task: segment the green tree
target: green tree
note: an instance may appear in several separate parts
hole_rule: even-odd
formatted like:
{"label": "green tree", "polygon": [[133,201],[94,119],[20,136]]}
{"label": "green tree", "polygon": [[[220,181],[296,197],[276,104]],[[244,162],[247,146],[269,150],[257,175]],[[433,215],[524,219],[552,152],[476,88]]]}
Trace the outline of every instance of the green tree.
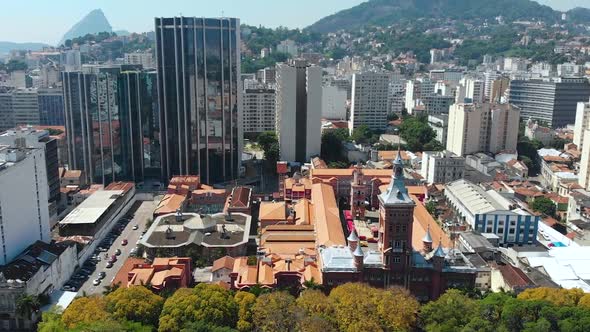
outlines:
{"label": "green tree", "polygon": [[221,324],[232,328],[236,326],[238,315],[238,306],[230,292],[217,285],[205,284],[200,284],[191,289],[185,288],[179,289],[170,297],[165,301],[159,321],[159,331],[179,331],[187,322],[198,321],[219,325]]}
{"label": "green tree", "polygon": [[428,201],[425,205],[425,207],[429,213],[430,215],[435,216],[436,212],[437,205],[436,202],[432,201]]}
{"label": "green tree", "polygon": [[341,138],[341,134],[334,131],[327,131],[322,134],[321,141],[321,157],[324,161],[328,163],[333,162],[337,162],[348,161],[345,155],[344,150],[343,139]]}
{"label": "green tree", "polygon": [[31,320],[33,313],[38,312],[41,306],[41,303],[38,296],[34,295],[21,295],[16,301],[16,311],[19,315],[21,317],[27,320]]}
{"label": "green tree", "polygon": [[365,284],[357,283],[347,283],[334,288],[330,293],[329,298],[334,308],[335,316],[340,331],[347,332],[364,331],[383,331],[381,324],[381,320],[378,313],[378,308],[376,299],[378,290]]}
{"label": "green tree", "polygon": [[192,322],[187,322],[180,331],[183,332],[238,332],[234,329],[229,327],[222,326],[218,326],[214,324],[201,321],[194,321]]}
{"label": "green tree", "polygon": [[61,320],[62,313],[61,309],[53,305],[47,312],[43,312],[41,321],[38,325],[38,332],[65,332],[66,328],[65,324]]}
{"label": "green tree", "polygon": [[471,299],[458,290],[450,289],[437,300],[430,302],[422,307],[419,314],[419,318],[422,326],[426,331],[450,332],[462,330],[470,321],[474,317],[478,314],[478,304],[475,300]]}
{"label": "green tree", "polygon": [[369,142],[373,135],[373,131],[367,126],[365,124],[353,129],[350,139],[354,141],[359,144],[364,144]]}
{"label": "green tree", "polygon": [[399,118],[398,114],[391,112],[393,113],[388,113],[387,118],[388,121],[394,121],[399,119]]}
{"label": "green tree", "polygon": [[384,326],[384,329],[388,331],[408,331],[415,327],[416,321],[416,315],[420,306],[415,297],[410,294],[408,290],[400,287],[394,287],[387,290],[379,290],[376,297],[377,311]]}
{"label": "green tree", "polygon": [[16,71],[24,71],[28,69],[28,67],[26,63],[22,61],[12,59],[7,62],[5,66],[7,72],[10,73]]}
{"label": "green tree", "polygon": [[106,310],[106,304],[103,298],[98,296],[93,296],[89,297],[82,297],[74,299],[63,313],[62,316],[62,322],[70,329],[82,324],[94,324],[100,322],[113,321],[112,317]]}
{"label": "green tree", "polygon": [[286,292],[273,292],[260,295],[252,307],[253,321],[258,331],[264,332],[285,331],[295,331],[296,313],[297,307],[296,307],[294,297]]}
{"label": "green tree", "polygon": [[237,329],[241,332],[245,332],[253,330],[252,306],[256,303],[256,297],[254,294],[247,292],[239,291],[235,294],[234,298],[238,306],[238,314]]}
{"label": "green tree", "polygon": [[556,211],[556,207],[552,200],[548,198],[544,197],[538,197],[536,198],[535,198],[531,205],[531,208],[535,211],[540,212],[548,216],[554,216]]}
{"label": "green tree", "polygon": [[412,151],[424,151],[424,145],[428,143],[430,148],[439,149],[438,145],[435,142],[431,143],[437,135],[432,128],[428,125],[426,117],[422,116],[423,117],[407,117],[402,123],[399,128],[400,135],[407,143],[408,148]]}
{"label": "green tree", "polygon": [[125,319],[130,321],[139,322],[146,325],[156,326],[164,303],[164,299],[142,286],[135,286],[128,288],[120,288],[109,294],[105,297],[107,310],[117,319],[121,320]]}

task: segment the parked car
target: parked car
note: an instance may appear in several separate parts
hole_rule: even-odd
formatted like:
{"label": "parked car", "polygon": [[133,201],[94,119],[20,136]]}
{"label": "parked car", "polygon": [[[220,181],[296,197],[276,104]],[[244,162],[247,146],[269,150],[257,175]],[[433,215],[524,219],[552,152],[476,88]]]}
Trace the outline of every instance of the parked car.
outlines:
{"label": "parked car", "polygon": [[139,227],[136,223],[132,228],[133,230],[137,230]]}
{"label": "parked car", "polygon": [[126,246],[128,244],[128,240],[127,239],[123,239],[125,240],[122,240],[121,245]]}
{"label": "parked car", "polygon": [[102,271],[98,274],[98,278],[100,279],[104,279],[106,276],[106,272]]}
{"label": "parked car", "polygon": [[106,268],[111,268],[113,266],[113,262],[109,261],[108,261],[106,265]]}
{"label": "parked car", "polygon": [[120,249],[116,249],[115,254],[117,256],[121,255],[121,250]]}
{"label": "parked car", "polygon": [[101,283],[101,279],[94,279],[93,281],[93,285],[96,286],[100,284]]}

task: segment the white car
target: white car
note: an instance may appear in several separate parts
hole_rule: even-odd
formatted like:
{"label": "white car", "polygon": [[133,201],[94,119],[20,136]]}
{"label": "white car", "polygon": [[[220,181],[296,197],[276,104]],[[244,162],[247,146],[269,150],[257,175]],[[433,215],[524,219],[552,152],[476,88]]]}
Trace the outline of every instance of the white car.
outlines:
{"label": "white car", "polygon": [[99,279],[94,279],[93,281],[93,285],[96,286],[100,284],[101,282],[101,280]]}
{"label": "white car", "polygon": [[133,230],[137,230],[139,227],[137,224],[132,227]]}

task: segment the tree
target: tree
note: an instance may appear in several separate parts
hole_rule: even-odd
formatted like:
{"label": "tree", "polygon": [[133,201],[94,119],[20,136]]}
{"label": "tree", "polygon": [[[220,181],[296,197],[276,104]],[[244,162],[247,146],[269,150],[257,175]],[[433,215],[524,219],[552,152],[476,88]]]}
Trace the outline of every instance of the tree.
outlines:
{"label": "tree", "polygon": [[286,331],[295,331],[296,313],[295,298],[286,292],[273,292],[260,295],[256,301],[252,308],[253,321],[258,330],[263,332]]}
{"label": "tree", "polygon": [[259,144],[264,151],[267,151],[270,147],[273,144],[278,142],[278,139],[276,133],[272,131],[267,131],[260,134],[257,139],[258,144]]}
{"label": "tree", "polygon": [[395,113],[391,112],[393,113],[388,113],[387,118],[388,121],[395,121],[399,119],[399,116]]}
{"label": "tree", "polygon": [[556,207],[552,200],[548,198],[544,197],[538,197],[536,198],[535,198],[531,205],[531,208],[535,211],[540,212],[548,216],[552,216],[555,215]]}
{"label": "tree", "polygon": [[365,284],[357,283],[348,283],[334,288],[330,293],[329,298],[334,308],[335,317],[339,327],[339,331],[349,332],[362,331],[383,331],[380,318],[378,314],[376,299],[377,290]]}
{"label": "tree", "polygon": [[321,317],[325,319],[333,319],[334,315],[334,308],[332,304],[327,297],[322,291],[314,289],[306,289],[299,296],[296,301],[298,308],[302,309],[303,313],[309,317],[317,316]]}
{"label": "tree", "polygon": [[377,304],[377,311],[384,324],[385,330],[392,331],[409,331],[415,326],[417,313],[419,308],[419,304],[415,297],[410,294],[408,290],[400,287],[394,287],[384,291],[379,291],[376,298]]}
{"label": "tree", "polygon": [[253,329],[252,306],[256,303],[256,297],[254,294],[247,292],[239,291],[235,294],[234,298],[238,306],[238,316],[237,327],[238,331],[243,332],[254,330]]}
{"label": "tree", "polygon": [[439,148],[435,143],[430,143],[437,136],[432,128],[428,125],[426,117],[422,116],[423,117],[407,117],[402,123],[399,128],[400,135],[407,143],[408,148],[412,151],[424,151],[424,145],[428,143],[430,148]]}
{"label": "tree", "polygon": [[179,331],[187,322],[198,321],[219,325],[222,324],[229,327],[236,327],[238,312],[238,307],[233,297],[230,292],[217,285],[206,284],[202,283],[191,289],[187,288],[178,289],[173,295],[165,301],[159,321],[159,331]]}
{"label": "tree", "polygon": [[16,71],[23,71],[27,70],[28,67],[26,63],[22,61],[12,59],[7,62],[5,66],[7,72],[10,73]]}
{"label": "tree", "polygon": [[62,317],[62,321],[66,326],[68,328],[73,328],[80,324],[84,324],[86,323],[91,324],[99,322],[111,321],[112,319],[111,315],[106,310],[106,303],[102,297],[94,296],[89,297],[82,297],[74,299],[63,313]]}
{"label": "tree", "polygon": [[38,325],[38,332],[66,332],[66,327],[61,318],[62,317],[62,313],[61,309],[53,305],[47,312],[43,312],[41,321]]}
{"label": "tree", "polygon": [[237,332],[236,330],[228,327],[224,327],[218,326],[214,324],[201,321],[195,321],[193,322],[187,322],[180,331],[183,332]]}
{"label": "tree", "polygon": [[577,306],[579,302],[585,295],[583,291],[579,288],[569,289],[555,288],[541,287],[536,288],[531,288],[525,290],[517,296],[518,299],[525,300],[538,300],[547,301],[557,306]]}
{"label": "tree", "polygon": [[109,294],[105,297],[107,310],[117,319],[121,320],[125,319],[130,321],[139,322],[146,325],[156,326],[158,322],[159,316],[163,306],[164,299],[142,286],[135,286],[128,288],[120,288]]}
{"label": "tree", "polygon": [[33,314],[39,311],[41,304],[38,296],[34,295],[21,295],[16,301],[16,311],[19,315],[21,317],[27,320],[31,319]]}
{"label": "tree", "polygon": [[368,143],[370,139],[371,139],[373,135],[373,131],[366,125],[361,125],[353,130],[350,139],[354,141],[359,144],[361,144]]}
{"label": "tree", "polygon": [[428,331],[452,332],[460,330],[466,326],[470,321],[474,317],[478,314],[478,306],[476,301],[468,297],[458,290],[450,289],[437,300],[430,302],[422,307],[420,311],[419,316],[421,327]]}
{"label": "tree", "polygon": [[321,141],[321,157],[324,161],[328,163],[333,162],[339,162],[348,161],[344,153],[343,139],[341,138],[342,134],[331,131],[327,131],[322,134]]}
{"label": "tree", "polygon": [[429,213],[430,215],[435,216],[436,212],[437,205],[436,202],[432,201],[428,201],[425,205],[425,207]]}

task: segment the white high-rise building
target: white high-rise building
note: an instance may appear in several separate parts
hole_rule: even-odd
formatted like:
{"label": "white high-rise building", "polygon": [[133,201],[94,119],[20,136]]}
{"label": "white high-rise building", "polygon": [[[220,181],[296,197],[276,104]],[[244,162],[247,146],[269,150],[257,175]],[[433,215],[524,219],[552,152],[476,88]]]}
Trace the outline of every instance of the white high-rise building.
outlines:
{"label": "white high-rise building", "polygon": [[406,80],[402,79],[393,79],[389,85],[389,113],[396,113],[401,114],[405,104],[405,96]]}
{"label": "white high-rise building", "polygon": [[405,107],[407,111],[411,114],[414,107],[420,104],[419,100],[424,96],[428,96],[433,94],[435,90],[436,81],[429,78],[420,77],[413,80],[409,80],[406,82],[405,97]]}
{"label": "white high-rise building", "polygon": [[277,52],[290,54],[290,55],[294,57],[298,56],[298,47],[296,43],[292,40],[287,39],[287,40],[282,41],[276,46]]}
{"label": "white high-rise building", "polygon": [[341,89],[336,86],[330,85],[325,85],[322,89],[322,117],[326,119],[335,120],[346,120],[346,108],[347,94],[346,90]]}
{"label": "white high-rise building", "polygon": [[[0,226],[0,265],[5,265],[14,259],[26,248],[38,240],[50,243],[50,223],[48,203],[48,188],[44,153],[44,149],[10,148],[4,145],[0,150]],[[23,142],[17,146],[25,145]]]}
{"label": "white high-rise building", "polygon": [[312,156],[319,155],[321,147],[322,82],[322,68],[311,65],[305,60],[296,59],[286,63],[277,64],[276,81],[276,127],[279,140],[281,160],[287,161],[308,162]]}
{"label": "white high-rise building", "polygon": [[469,77],[463,77],[460,82],[457,90],[456,101],[458,103],[463,103],[467,99],[474,103],[483,103],[485,94],[484,81],[477,79]]}
{"label": "white high-rise building", "polygon": [[515,151],[517,143],[519,125],[520,111],[511,105],[507,104],[468,104],[463,103],[452,105],[450,109],[446,148],[450,151],[460,156],[481,152],[497,153],[501,151]]}
{"label": "white high-rise building", "polygon": [[254,133],[261,133],[267,131],[275,131],[276,120],[275,116],[276,110],[275,90],[271,89],[246,89],[243,95],[243,125],[245,134]]}
{"label": "white high-rise building", "polygon": [[577,147],[579,151],[582,151],[584,144],[584,134],[586,130],[590,128],[589,126],[590,116],[590,102],[578,102],[577,106],[575,122],[574,131],[573,142]]}
{"label": "white high-rise building", "polygon": [[351,115],[349,128],[351,132],[360,126],[365,125],[371,129],[382,130],[387,126],[387,115],[389,108],[388,104],[390,75],[388,73],[366,72],[353,75],[352,84]]}
{"label": "white high-rise building", "polygon": [[124,54],[124,58],[125,64],[138,65],[142,65],[144,69],[145,68],[155,68],[155,64],[152,53],[150,52],[137,52],[133,53],[126,53]]}

